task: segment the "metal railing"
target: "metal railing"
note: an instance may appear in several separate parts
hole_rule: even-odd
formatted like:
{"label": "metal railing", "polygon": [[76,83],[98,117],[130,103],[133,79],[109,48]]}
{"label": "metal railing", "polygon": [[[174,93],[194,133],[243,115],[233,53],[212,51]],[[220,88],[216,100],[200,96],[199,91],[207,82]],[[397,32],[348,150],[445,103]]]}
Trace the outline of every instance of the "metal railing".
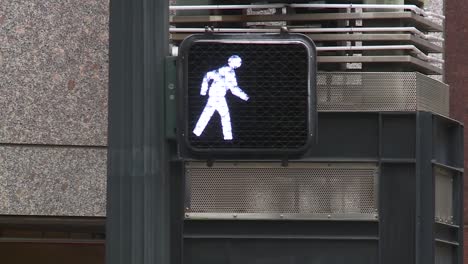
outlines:
{"label": "metal railing", "polygon": [[170,6],[170,11],[193,10],[234,10],[257,9],[262,9],[293,8],[309,8],[332,9],[366,9],[389,10],[401,9],[404,10],[409,10],[416,14],[427,17],[433,17],[441,19],[445,19],[445,16],[433,13],[420,8],[415,5],[401,5],[379,4],[254,4],[252,5],[190,5]]}
{"label": "metal railing", "polygon": [[[445,16],[433,13],[413,5],[369,4],[293,4],[190,5],[171,6],[170,10],[177,12],[170,18],[171,26],[169,31],[175,46],[190,34],[207,32],[216,34],[233,33],[276,33],[285,32],[306,34],[317,44],[319,70],[327,70],[331,64],[335,64],[335,70],[357,70],[354,66],[350,68],[349,64],[359,64],[367,70],[372,69],[376,71],[388,71],[389,66],[379,67],[386,64],[396,66],[389,68],[399,72],[410,71],[418,71],[424,74],[433,75],[442,74],[444,60],[439,56],[432,54],[443,53],[444,38],[430,33],[444,31],[442,26]],[[238,13],[224,12],[227,10],[238,10]],[[378,67],[366,67],[372,64]],[[201,11],[189,13],[184,11]]]}

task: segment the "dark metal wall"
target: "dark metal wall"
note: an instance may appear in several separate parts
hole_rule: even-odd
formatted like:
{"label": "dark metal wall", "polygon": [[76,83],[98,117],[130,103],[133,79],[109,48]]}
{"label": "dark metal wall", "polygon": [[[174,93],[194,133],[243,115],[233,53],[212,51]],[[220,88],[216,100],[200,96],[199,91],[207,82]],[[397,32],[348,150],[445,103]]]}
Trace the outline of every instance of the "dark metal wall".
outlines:
{"label": "dark metal wall", "polygon": [[[462,249],[461,203],[462,151],[460,147],[462,127],[458,122],[426,112],[364,113],[328,113],[320,112],[319,117],[319,126],[318,141],[301,161],[306,162],[329,162],[333,163],[348,162],[356,163],[375,162],[379,166],[378,189],[379,212],[377,221],[363,221],[311,220],[305,221],[283,220],[184,220],[184,263],[344,263],[409,263],[461,263]],[[454,175],[453,189],[454,217],[453,222],[435,221],[435,176],[434,168],[443,168]],[[438,262],[442,260],[450,259],[450,262]]]}
{"label": "dark metal wall", "polygon": [[165,59],[168,54],[168,0],[112,0],[110,4],[110,60],[109,101],[108,176],[106,262],[113,264],[170,263],[169,170],[169,156],[164,125],[164,87]]}
{"label": "dark metal wall", "polygon": [[184,252],[185,263],[329,263],[378,263],[378,227],[376,222],[328,221],[227,221],[185,221]]}

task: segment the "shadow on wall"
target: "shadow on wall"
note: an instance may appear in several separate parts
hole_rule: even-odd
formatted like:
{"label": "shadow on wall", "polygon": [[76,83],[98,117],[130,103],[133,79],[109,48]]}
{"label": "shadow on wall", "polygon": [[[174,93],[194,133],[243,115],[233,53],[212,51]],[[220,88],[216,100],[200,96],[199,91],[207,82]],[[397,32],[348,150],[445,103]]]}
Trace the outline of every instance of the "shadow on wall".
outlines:
{"label": "shadow on wall", "polygon": [[104,243],[79,243],[75,244],[67,243],[47,243],[9,242],[7,243],[0,243],[0,262],[6,264],[78,264],[105,264],[105,248]]}

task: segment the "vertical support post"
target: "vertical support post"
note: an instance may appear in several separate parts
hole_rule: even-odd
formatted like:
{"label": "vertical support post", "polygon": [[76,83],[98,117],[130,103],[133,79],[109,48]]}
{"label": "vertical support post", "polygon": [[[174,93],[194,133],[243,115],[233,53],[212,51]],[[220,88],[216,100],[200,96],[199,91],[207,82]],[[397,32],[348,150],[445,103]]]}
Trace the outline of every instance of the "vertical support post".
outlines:
{"label": "vertical support post", "polygon": [[108,152],[108,175],[106,239],[106,261],[110,264],[168,264],[170,260],[169,182],[168,163],[168,147],[165,138],[164,117],[164,75],[165,59],[168,54],[168,0],[111,0],[110,5],[110,52]]}
{"label": "vertical support post", "polygon": [[[464,215],[464,172],[460,172],[456,175],[455,190],[457,197],[454,204],[456,205],[455,219],[459,226],[458,233],[458,239],[459,245],[457,249],[455,258],[458,264],[462,264],[464,261],[464,253],[465,249],[464,247],[465,243],[464,238],[464,230],[465,226]],[[460,125],[457,132],[456,149],[457,154],[456,157],[456,161],[457,167],[464,168],[464,130],[463,125]]]}
{"label": "vertical support post", "polygon": [[434,196],[435,188],[432,160],[433,156],[433,138],[437,135],[433,135],[433,114],[426,112],[417,112],[417,129],[416,158],[417,162],[416,173],[416,258],[415,264],[434,264],[434,253],[435,247],[434,232],[435,200]]}

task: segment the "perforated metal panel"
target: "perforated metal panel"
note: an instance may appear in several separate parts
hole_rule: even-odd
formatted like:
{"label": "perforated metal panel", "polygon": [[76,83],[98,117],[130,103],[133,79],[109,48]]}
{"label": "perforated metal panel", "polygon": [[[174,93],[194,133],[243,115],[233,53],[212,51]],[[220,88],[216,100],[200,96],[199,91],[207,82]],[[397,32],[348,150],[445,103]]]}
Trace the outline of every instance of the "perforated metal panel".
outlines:
{"label": "perforated metal panel", "polygon": [[449,95],[448,86],[422,74],[415,72],[387,72],[381,73],[365,72],[355,73],[343,72],[323,73],[318,73],[317,82],[317,106],[319,111],[411,111],[424,110],[447,116],[449,115]]}
{"label": "perforated metal panel", "polygon": [[207,167],[205,163],[194,163],[186,164],[187,200],[186,217],[193,218],[261,218],[339,219],[377,219],[377,181],[377,166],[373,164],[329,164],[291,163],[286,168],[277,163],[217,163],[212,167]]}
{"label": "perforated metal panel", "polygon": [[417,74],[417,88],[418,109],[432,112],[447,116],[449,116],[449,86],[445,84],[421,74]]}
{"label": "perforated metal panel", "polygon": [[438,167],[434,167],[435,189],[435,219],[437,222],[453,224],[454,220],[454,211],[453,198],[454,200],[453,191],[453,173],[446,169]]}

